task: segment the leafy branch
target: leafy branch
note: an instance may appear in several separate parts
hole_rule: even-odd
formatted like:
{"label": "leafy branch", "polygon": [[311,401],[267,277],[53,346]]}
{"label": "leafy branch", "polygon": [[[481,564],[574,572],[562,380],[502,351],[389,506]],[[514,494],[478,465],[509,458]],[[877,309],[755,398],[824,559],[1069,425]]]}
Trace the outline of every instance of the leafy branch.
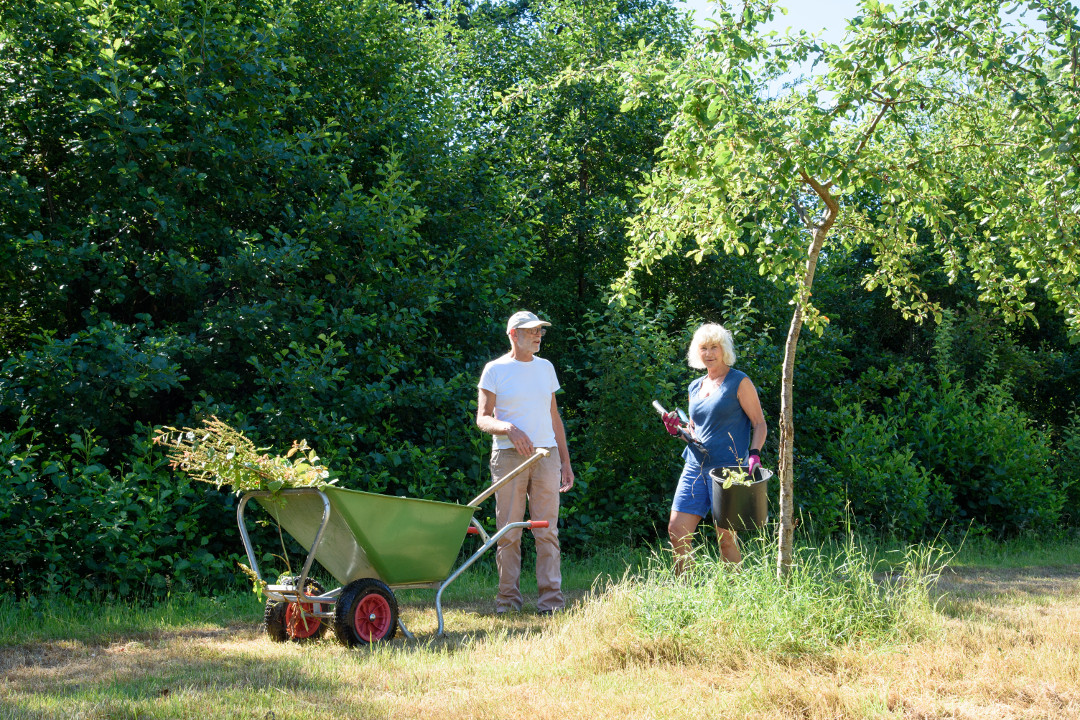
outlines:
{"label": "leafy branch", "polygon": [[269,491],[275,493],[285,488],[310,487],[323,487],[334,483],[327,468],[319,463],[319,456],[302,440],[294,443],[285,456],[273,456],[265,452],[270,448],[258,448],[241,432],[215,417],[211,417],[199,428],[184,428],[162,427],[154,439],[154,443],[169,448],[168,456],[172,467],[181,470],[196,480],[213,484],[219,488],[228,484],[238,493],[255,490]]}

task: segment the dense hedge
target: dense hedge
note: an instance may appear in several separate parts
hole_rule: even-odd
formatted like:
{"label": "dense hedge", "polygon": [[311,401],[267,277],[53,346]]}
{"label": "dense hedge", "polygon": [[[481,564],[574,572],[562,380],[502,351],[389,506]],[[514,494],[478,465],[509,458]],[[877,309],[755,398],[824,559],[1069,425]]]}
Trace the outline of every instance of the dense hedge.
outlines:
{"label": "dense hedge", "polygon": [[[662,536],[679,463],[678,444],[661,430],[649,402],[686,406],[686,342],[701,319],[722,321],[735,331],[740,363],[758,386],[772,429],[765,460],[774,465],[781,344],[790,309],[745,257],[718,258],[696,266],[667,260],[642,281],[639,307],[607,307],[604,287],[622,267],[626,244],[619,221],[634,211],[633,189],[663,134],[664,108],[651,104],[622,117],[615,92],[597,81],[542,90],[506,109],[489,90],[548,78],[567,63],[613,55],[645,38],[679,49],[687,30],[666,0],[602,3],[584,17],[571,2],[476,4],[450,19],[381,0],[180,0],[144,1],[20,0],[0,6],[0,387],[0,591],[35,596],[51,593],[162,594],[179,584],[212,587],[237,582],[233,496],[189,483],[148,443],[153,426],[191,424],[212,412],[278,451],[306,438],[349,488],[461,501],[485,485],[489,439],[474,428],[476,380],[484,362],[505,351],[504,318],[524,305],[557,321],[543,349],[558,369],[578,486],[565,499],[562,534],[566,551]],[[827,533],[851,517],[866,529],[913,539],[947,526],[1003,535],[1080,521],[1080,422],[1072,405],[1080,387],[1080,361],[1054,317],[1037,308],[1042,325],[1016,333],[968,308],[974,291],[944,285],[931,292],[957,314],[939,329],[914,326],[850,282],[865,261],[837,248],[821,264],[814,296],[834,320],[822,337],[803,339],[797,373],[796,499],[805,518]]]}

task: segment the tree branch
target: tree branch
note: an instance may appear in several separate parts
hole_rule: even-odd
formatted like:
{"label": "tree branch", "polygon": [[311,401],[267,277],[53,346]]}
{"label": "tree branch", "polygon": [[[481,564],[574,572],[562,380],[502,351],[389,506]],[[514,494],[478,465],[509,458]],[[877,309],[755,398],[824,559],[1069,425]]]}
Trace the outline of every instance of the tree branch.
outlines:
{"label": "tree branch", "polygon": [[[882,106],[879,112],[864,135],[859,145],[841,171],[841,173],[845,172],[852,167],[856,160],[861,154],[876,128],[888,110],[893,107],[893,101],[886,101]],[[835,180],[831,179],[822,187],[826,191],[833,186]]]}
{"label": "tree branch", "polygon": [[814,226],[814,231],[823,235],[827,233],[831,227],[839,213],[839,206],[836,200],[826,187],[808,175],[805,171],[800,169],[799,173],[804,183],[810,186],[818,196],[826,204],[827,210],[823,216],[822,221]]}
{"label": "tree branch", "polygon": [[[792,193],[792,202],[800,219],[806,227],[812,230],[816,228],[816,226],[810,218],[808,212],[798,199],[797,193]],[[801,173],[805,179],[805,173]]]}

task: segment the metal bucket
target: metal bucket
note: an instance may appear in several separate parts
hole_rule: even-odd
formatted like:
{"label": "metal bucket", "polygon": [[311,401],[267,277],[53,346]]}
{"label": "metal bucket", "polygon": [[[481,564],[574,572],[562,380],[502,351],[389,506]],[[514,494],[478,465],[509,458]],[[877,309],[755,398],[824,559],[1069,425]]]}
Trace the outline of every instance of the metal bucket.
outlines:
{"label": "metal bucket", "polygon": [[772,470],[758,469],[755,474],[756,480],[748,485],[736,483],[725,489],[723,473],[726,469],[747,471],[745,467],[730,466],[713,468],[709,473],[712,481],[712,512],[713,520],[717,527],[737,532],[760,529],[768,521],[768,506],[767,487],[769,478],[773,475]]}

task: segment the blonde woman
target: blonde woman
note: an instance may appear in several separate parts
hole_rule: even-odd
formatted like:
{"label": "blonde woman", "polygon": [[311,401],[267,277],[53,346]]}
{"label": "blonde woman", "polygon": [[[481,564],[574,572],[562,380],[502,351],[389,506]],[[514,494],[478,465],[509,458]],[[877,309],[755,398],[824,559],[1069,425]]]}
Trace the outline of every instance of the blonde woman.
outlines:
{"label": "blonde woman", "polygon": [[[756,388],[746,375],[732,367],[736,361],[731,333],[719,324],[702,324],[695,332],[687,354],[689,366],[707,372],[689,384],[689,429],[702,445],[688,444],[683,453],[685,464],[673,500],[668,529],[670,541],[677,557],[675,569],[681,573],[691,549],[691,539],[698,525],[712,507],[710,470],[716,467],[739,465],[749,466],[751,471],[760,464],[760,452],[766,437],[767,429]],[[734,532],[717,527],[721,553],[725,560],[737,563],[742,559]]]}

